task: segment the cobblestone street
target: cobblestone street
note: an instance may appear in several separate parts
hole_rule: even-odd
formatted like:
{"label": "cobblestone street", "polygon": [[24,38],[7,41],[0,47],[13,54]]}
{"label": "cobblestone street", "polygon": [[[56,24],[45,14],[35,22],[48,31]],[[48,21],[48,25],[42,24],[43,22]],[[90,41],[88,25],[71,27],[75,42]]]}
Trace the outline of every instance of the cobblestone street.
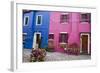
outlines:
{"label": "cobblestone street", "polygon": [[[91,59],[91,56],[89,55],[77,55],[79,56],[73,55],[67,55],[66,53],[52,52],[47,52],[47,54],[45,60],[46,61],[63,61],[68,60],[66,61],[71,60],[84,60]],[[23,52],[23,62],[29,62],[31,50],[29,49],[24,49]]]}

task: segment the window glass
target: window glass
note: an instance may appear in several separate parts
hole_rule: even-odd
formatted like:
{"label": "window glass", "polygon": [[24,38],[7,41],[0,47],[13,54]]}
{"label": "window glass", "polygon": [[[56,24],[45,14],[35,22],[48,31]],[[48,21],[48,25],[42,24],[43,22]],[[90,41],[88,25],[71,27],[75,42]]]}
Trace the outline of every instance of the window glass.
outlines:
{"label": "window glass", "polygon": [[49,39],[54,39],[54,34],[49,34]]}
{"label": "window glass", "polygon": [[81,22],[91,22],[91,14],[89,13],[85,13],[81,14]]}
{"label": "window glass", "polygon": [[42,16],[38,15],[37,18],[37,24],[41,24],[42,22]]}
{"label": "window glass", "polygon": [[68,41],[68,34],[61,33],[59,36],[59,42],[63,43],[67,43]]}
{"label": "window glass", "polygon": [[24,20],[24,24],[25,26],[28,25],[29,19],[29,17],[27,15]]}
{"label": "window glass", "polygon": [[68,22],[69,17],[68,14],[64,14],[60,16],[60,23]]}

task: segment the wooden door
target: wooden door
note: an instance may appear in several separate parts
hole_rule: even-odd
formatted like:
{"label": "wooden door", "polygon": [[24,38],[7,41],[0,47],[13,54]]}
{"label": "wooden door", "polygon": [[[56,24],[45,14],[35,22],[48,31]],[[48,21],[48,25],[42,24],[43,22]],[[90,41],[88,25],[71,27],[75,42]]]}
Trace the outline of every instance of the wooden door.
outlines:
{"label": "wooden door", "polygon": [[88,39],[88,35],[82,35],[81,39],[82,37],[82,53],[84,54],[88,54],[88,41],[89,43]]}

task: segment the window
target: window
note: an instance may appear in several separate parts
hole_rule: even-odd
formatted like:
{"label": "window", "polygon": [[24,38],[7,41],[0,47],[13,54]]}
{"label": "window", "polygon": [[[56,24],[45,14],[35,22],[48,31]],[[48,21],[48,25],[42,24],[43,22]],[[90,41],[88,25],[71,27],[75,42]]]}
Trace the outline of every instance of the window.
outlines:
{"label": "window", "polygon": [[91,14],[89,13],[82,13],[81,16],[81,22],[90,22],[91,18]]}
{"label": "window", "polygon": [[68,14],[62,14],[60,17],[60,23],[63,23],[68,22],[69,16]]}
{"label": "window", "polygon": [[62,43],[68,43],[68,34],[66,33],[60,33],[59,38],[59,42]]}
{"label": "window", "polygon": [[54,39],[54,34],[49,34],[49,39]]}
{"label": "window", "polygon": [[36,25],[41,25],[42,23],[42,15],[37,15],[36,20]]}
{"label": "window", "polygon": [[24,44],[26,39],[27,33],[23,33],[23,44]]}
{"label": "window", "polygon": [[25,16],[24,19],[24,26],[27,26],[29,22],[29,16]]}

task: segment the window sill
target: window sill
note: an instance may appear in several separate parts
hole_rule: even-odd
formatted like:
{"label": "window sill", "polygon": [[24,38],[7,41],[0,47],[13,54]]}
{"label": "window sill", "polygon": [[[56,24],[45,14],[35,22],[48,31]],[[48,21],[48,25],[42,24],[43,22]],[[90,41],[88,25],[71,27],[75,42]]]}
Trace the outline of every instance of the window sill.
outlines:
{"label": "window sill", "polygon": [[68,44],[63,42],[59,44],[63,45],[61,44]]}
{"label": "window sill", "polygon": [[49,41],[53,41],[55,39],[48,39]]}
{"label": "window sill", "polygon": [[59,24],[69,24],[69,22],[65,22],[63,23],[63,22]]}
{"label": "window sill", "polygon": [[80,24],[90,24],[90,22],[80,22]]}
{"label": "window sill", "polygon": [[36,24],[36,26],[41,26],[43,24]]}

